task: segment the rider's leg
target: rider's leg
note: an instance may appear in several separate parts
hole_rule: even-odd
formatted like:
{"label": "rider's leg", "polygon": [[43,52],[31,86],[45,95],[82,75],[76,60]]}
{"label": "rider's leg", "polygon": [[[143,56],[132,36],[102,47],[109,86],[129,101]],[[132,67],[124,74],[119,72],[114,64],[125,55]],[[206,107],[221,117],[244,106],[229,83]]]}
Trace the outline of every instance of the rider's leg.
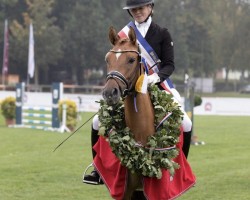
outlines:
{"label": "rider's leg", "polygon": [[171,88],[170,90],[173,96],[173,100],[179,104],[182,111],[184,115],[183,116],[182,126],[183,128],[183,145],[182,149],[185,156],[187,159],[189,151],[191,142],[192,128],[192,122],[191,120],[185,111],[181,103],[181,97],[179,93],[175,88]]}
{"label": "rider's leg", "polygon": [[[91,137],[92,153],[93,159],[95,158],[96,154],[96,153],[93,148],[93,147],[97,142],[99,138],[98,132],[99,126],[99,122],[98,115],[97,115],[93,118],[93,122],[91,128]],[[84,176],[83,181],[85,183],[93,184],[97,185],[99,184],[103,184],[102,180],[101,180],[99,175],[95,169],[90,173],[92,174],[86,175]]]}
{"label": "rider's leg", "polygon": [[188,155],[190,147],[191,142],[192,130],[192,122],[188,116],[186,112],[183,111],[184,116],[183,117],[182,125],[183,129],[183,145],[182,149],[184,154],[187,159],[188,157]]}
{"label": "rider's leg", "polygon": [[93,120],[91,128],[91,138],[92,152],[93,160],[96,155],[96,153],[93,148],[93,147],[97,142],[99,138],[98,132],[99,130],[99,122],[98,115],[95,115],[93,119]]}

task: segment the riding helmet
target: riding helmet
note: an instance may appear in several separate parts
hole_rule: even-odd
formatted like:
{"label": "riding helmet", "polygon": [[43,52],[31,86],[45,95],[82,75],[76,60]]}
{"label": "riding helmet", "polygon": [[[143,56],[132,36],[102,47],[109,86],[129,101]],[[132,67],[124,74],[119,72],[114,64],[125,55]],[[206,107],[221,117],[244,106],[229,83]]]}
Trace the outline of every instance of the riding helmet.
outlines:
{"label": "riding helmet", "polygon": [[154,0],[126,0],[126,6],[122,9],[130,9],[139,7],[144,6],[150,4],[154,5]]}

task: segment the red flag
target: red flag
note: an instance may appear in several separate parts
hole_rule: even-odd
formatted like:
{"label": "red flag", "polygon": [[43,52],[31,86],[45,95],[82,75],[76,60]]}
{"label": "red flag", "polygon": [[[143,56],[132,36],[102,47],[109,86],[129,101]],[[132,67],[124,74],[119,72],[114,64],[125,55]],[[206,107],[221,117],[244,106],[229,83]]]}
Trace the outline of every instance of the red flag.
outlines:
{"label": "red flag", "polygon": [[8,22],[9,21],[5,20],[4,36],[4,47],[3,60],[2,75],[5,76],[8,74],[8,60],[9,62],[8,58],[9,42],[9,35],[8,26]]}

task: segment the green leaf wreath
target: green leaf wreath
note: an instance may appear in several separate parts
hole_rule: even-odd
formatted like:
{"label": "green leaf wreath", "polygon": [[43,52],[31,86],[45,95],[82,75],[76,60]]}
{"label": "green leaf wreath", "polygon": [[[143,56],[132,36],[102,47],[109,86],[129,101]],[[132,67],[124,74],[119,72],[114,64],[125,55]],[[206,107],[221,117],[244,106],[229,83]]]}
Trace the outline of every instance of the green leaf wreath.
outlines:
{"label": "green leaf wreath", "polygon": [[178,155],[179,151],[175,146],[178,143],[180,134],[180,127],[183,114],[177,103],[173,101],[172,96],[161,90],[155,85],[150,85],[148,89],[155,112],[155,126],[159,125],[167,113],[171,113],[170,117],[166,120],[157,128],[156,132],[153,136],[149,136],[147,144],[143,147],[137,144],[130,129],[125,125],[124,107],[124,103],[122,99],[120,101],[116,106],[108,106],[104,100],[100,100],[100,108],[98,112],[100,124],[99,134],[107,138],[113,152],[118,158],[123,166],[127,167],[132,173],[139,173],[145,176],[151,177],[155,177],[159,179],[162,177],[162,169],[168,169],[172,177],[180,165],[172,160]]}

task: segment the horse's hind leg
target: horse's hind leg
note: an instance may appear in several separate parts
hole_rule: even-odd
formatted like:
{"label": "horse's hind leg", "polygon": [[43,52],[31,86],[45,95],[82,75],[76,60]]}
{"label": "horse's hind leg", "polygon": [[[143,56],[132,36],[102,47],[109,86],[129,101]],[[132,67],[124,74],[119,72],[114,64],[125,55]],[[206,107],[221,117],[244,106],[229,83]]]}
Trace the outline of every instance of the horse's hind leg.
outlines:
{"label": "horse's hind leg", "polygon": [[147,200],[145,196],[144,195],[143,191],[134,191],[132,196],[131,200]]}

